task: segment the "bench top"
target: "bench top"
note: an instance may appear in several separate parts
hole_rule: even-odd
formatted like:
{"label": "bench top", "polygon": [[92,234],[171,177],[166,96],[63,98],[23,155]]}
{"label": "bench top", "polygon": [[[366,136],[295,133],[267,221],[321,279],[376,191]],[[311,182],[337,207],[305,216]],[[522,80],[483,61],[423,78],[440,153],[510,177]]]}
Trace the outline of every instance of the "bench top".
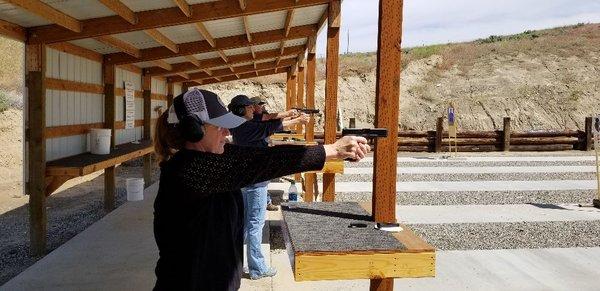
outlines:
{"label": "bench top", "polygon": [[46,167],[46,176],[83,176],[124,162],[153,152],[154,150],[151,140],[143,140],[138,143],[129,143],[118,145],[107,155],[96,155],[88,152],[47,162]]}

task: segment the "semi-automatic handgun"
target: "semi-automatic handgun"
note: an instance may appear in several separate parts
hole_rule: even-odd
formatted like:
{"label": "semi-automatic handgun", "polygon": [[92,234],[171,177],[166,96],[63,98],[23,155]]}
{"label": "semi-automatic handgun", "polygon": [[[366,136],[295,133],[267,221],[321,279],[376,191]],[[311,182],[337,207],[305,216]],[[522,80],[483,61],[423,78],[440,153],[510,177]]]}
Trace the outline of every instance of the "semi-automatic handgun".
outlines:
{"label": "semi-automatic handgun", "polygon": [[317,109],[300,108],[291,108],[297,110],[306,114],[317,114],[321,111]]}
{"label": "semi-automatic handgun", "polygon": [[342,131],[342,136],[346,136],[350,135],[355,136],[359,136],[367,138],[374,138],[387,137],[388,133],[387,128],[344,128]]}

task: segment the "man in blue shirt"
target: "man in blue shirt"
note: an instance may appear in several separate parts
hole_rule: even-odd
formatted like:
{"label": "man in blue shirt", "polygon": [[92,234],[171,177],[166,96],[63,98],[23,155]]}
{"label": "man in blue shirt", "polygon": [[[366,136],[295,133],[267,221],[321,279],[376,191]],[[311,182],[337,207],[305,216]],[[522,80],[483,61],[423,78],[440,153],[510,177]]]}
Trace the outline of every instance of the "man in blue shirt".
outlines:
{"label": "man in blue shirt", "polygon": [[[276,269],[267,267],[261,250],[262,232],[265,221],[265,213],[268,194],[267,190],[269,181],[261,182],[242,188],[245,209],[244,226],[244,232],[246,237],[248,266],[250,278],[254,280],[266,277],[273,277],[276,273]],[[265,121],[258,121],[254,119],[254,113],[253,102],[246,95],[238,95],[233,98],[228,106],[229,110],[236,115],[244,118],[248,121],[239,126],[230,130],[232,135],[234,144],[243,146],[260,147],[267,147],[268,145],[266,138],[276,132],[282,130],[284,126],[290,126],[300,124],[307,124],[310,119],[308,115],[302,114],[289,120],[276,119],[272,119]]]}

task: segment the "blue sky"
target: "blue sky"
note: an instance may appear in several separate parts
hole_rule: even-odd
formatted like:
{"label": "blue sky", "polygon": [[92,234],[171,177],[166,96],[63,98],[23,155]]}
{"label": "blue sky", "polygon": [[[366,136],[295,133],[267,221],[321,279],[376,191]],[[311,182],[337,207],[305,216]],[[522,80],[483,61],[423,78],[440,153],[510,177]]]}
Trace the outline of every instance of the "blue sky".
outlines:
{"label": "blue sky", "polygon": [[[581,23],[600,22],[600,0],[499,0],[494,1],[486,0],[404,0],[403,47],[408,47],[431,44],[465,41],[488,37],[490,35],[500,35],[517,33],[532,29],[539,29]],[[340,52],[345,52],[347,48],[348,30],[350,34],[349,51],[354,52],[376,51],[377,37],[378,0],[344,0],[342,4],[342,26],[340,36]],[[318,37],[317,53],[321,56],[325,55],[326,37],[325,29]]]}

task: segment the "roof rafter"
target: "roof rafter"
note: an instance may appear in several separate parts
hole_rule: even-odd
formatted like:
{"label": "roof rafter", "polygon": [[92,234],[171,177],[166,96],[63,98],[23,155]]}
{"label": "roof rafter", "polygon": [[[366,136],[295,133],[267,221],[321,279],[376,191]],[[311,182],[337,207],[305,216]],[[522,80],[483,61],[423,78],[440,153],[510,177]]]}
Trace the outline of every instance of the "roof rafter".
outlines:
{"label": "roof rafter", "polygon": [[186,56],[184,57],[189,61],[187,62],[191,63],[197,67],[200,67],[201,65],[199,60],[195,57],[191,55]]}
{"label": "roof rafter", "polygon": [[182,72],[178,72],[177,75],[185,79],[185,80],[189,80],[190,78],[189,74]]}
{"label": "roof rafter", "polygon": [[[241,74],[239,78],[235,76],[229,76],[221,78],[218,81],[204,80],[201,84],[196,81],[197,82],[191,82],[201,85],[206,85],[221,82],[233,81],[238,80],[253,78],[261,76],[264,76],[276,74],[280,73],[285,72],[285,70],[269,69],[268,69],[258,72],[258,74],[252,73]],[[193,86],[195,85],[190,85]]]}
{"label": "roof rafter", "polygon": [[[208,75],[202,72],[189,74],[189,80],[198,80],[209,79],[217,77],[223,77],[235,75],[239,75],[247,73],[253,73],[258,70],[273,69],[279,67],[283,68],[288,67],[295,64],[295,59],[286,59],[278,65],[273,61],[257,64],[256,70],[252,64],[234,67],[235,71],[233,72],[227,69],[221,69],[213,71],[213,75]],[[179,77],[173,76],[169,78],[169,82],[181,82],[186,81]]]}
{"label": "roof rafter", "polygon": [[246,0],[239,0],[239,5],[241,10],[244,11],[246,8]]}
{"label": "roof rafter", "polygon": [[[215,58],[207,59],[199,61],[202,66],[196,66],[187,62],[172,64],[173,68],[173,71],[167,71],[159,67],[152,67],[144,69],[144,74],[152,76],[170,74],[174,72],[183,72],[201,69],[208,69],[228,65],[219,57]],[[254,58],[249,54],[241,54],[229,56],[229,64],[237,64],[252,61],[256,61],[273,59],[279,57],[279,49],[263,51],[256,52],[256,58]],[[284,52],[284,56],[299,55],[305,50],[305,46],[300,45],[300,46],[287,47]]]}
{"label": "roof rafter", "polygon": [[119,0],[99,0],[102,4],[120,16],[125,20],[131,24],[136,24],[138,21],[137,15],[128,7]]}
{"label": "roof rafter", "polygon": [[[291,24],[294,16],[294,10],[289,10],[288,9],[284,27],[284,35],[286,38],[289,34],[291,28]],[[285,40],[282,40],[280,44],[280,50],[282,53],[285,47]],[[281,59],[279,57],[276,62],[279,63]]]}
{"label": "roof rafter", "polygon": [[252,37],[251,33],[249,29],[248,16],[244,16],[242,17],[244,29],[245,30],[248,41],[249,42],[251,43],[252,41]]}
{"label": "roof rafter", "polygon": [[192,14],[189,4],[184,0],[173,0],[174,3],[178,6],[181,11],[185,16],[190,17]]}
{"label": "roof rafter", "polygon": [[171,64],[170,64],[163,60],[156,60],[152,62],[156,64],[155,65],[164,69],[168,71],[171,71],[173,69]]}
{"label": "roof rafter", "polygon": [[197,30],[200,34],[213,48],[216,47],[216,42],[215,40],[202,22],[195,23],[195,25]]}
{"label": "roof rafter", "polygon": [[120,50],[127,55],[132,57],[135,58],[139,58],[141,54],[139,49],[132,45],[115,37],[111,36],[101,36],[94,38],[98,41],[110,46],[111,46]]}
{"label": "roof rafter", "polygon": [[[179,44],[179,52],[175,53],[163,47],[157,47],[140,50],[141,58],[134,58],[126,54],[116,53],[105,55],[107,64],[123,64],[182,56],[191,55],[209,52],[214,52],[218,50],[225,50],[243,47],[247,47],[249,44],[244,34],[216,39],[218,45],[214,48],[209,45],[207,41],[199,41]],[[254,33],[253,45],[257,45],[271,43],[288,39],[304,38],[313,35],[317,29],[316,25],[306,25],[292,28],[287,38],[283,36],[281,30],[276,30]]]}
{"label": "roof rafter", "polygon": [[179,52],[179,48],[178,45],[171,40],[159,31],[156,29],[151,29],[143,31],[147,34],[157,42],[159,43],[170,50],[175,53]]}
{"label": "roof rafter", "polygon": [[[179,7],[174,7],[154,10],[135,12],[139,23],[132,25],[120,16],[111,16],[84,20],[80,21],[83,26],[79,33],[67,30],[57,25],[48,25],[29,28],[29,43],[33,44],[62,42],[66,41],[127,32],[177,25],[187,24],[254,14],[272,12],[319,5],[327,4],[332,0],[301,0],[297,2],[280,0],[282,1],[250,1],[245,10],[241,11],[237,6],[231,5],[231,1],[217,1],[190,5],[191,17],[183,15]],[[29,2],[33,0],[23,1],[11,0],[11,2]]]}
{"label": "roof rafter", "polygon": [[66,14],[39,0],[6,0],[10,3],[28,11],[52,22],[61,27],[60,29],[64,31],[63,27],[67,29],[71,32],[78,33],[82,31],[82,23],[78,20]]}

